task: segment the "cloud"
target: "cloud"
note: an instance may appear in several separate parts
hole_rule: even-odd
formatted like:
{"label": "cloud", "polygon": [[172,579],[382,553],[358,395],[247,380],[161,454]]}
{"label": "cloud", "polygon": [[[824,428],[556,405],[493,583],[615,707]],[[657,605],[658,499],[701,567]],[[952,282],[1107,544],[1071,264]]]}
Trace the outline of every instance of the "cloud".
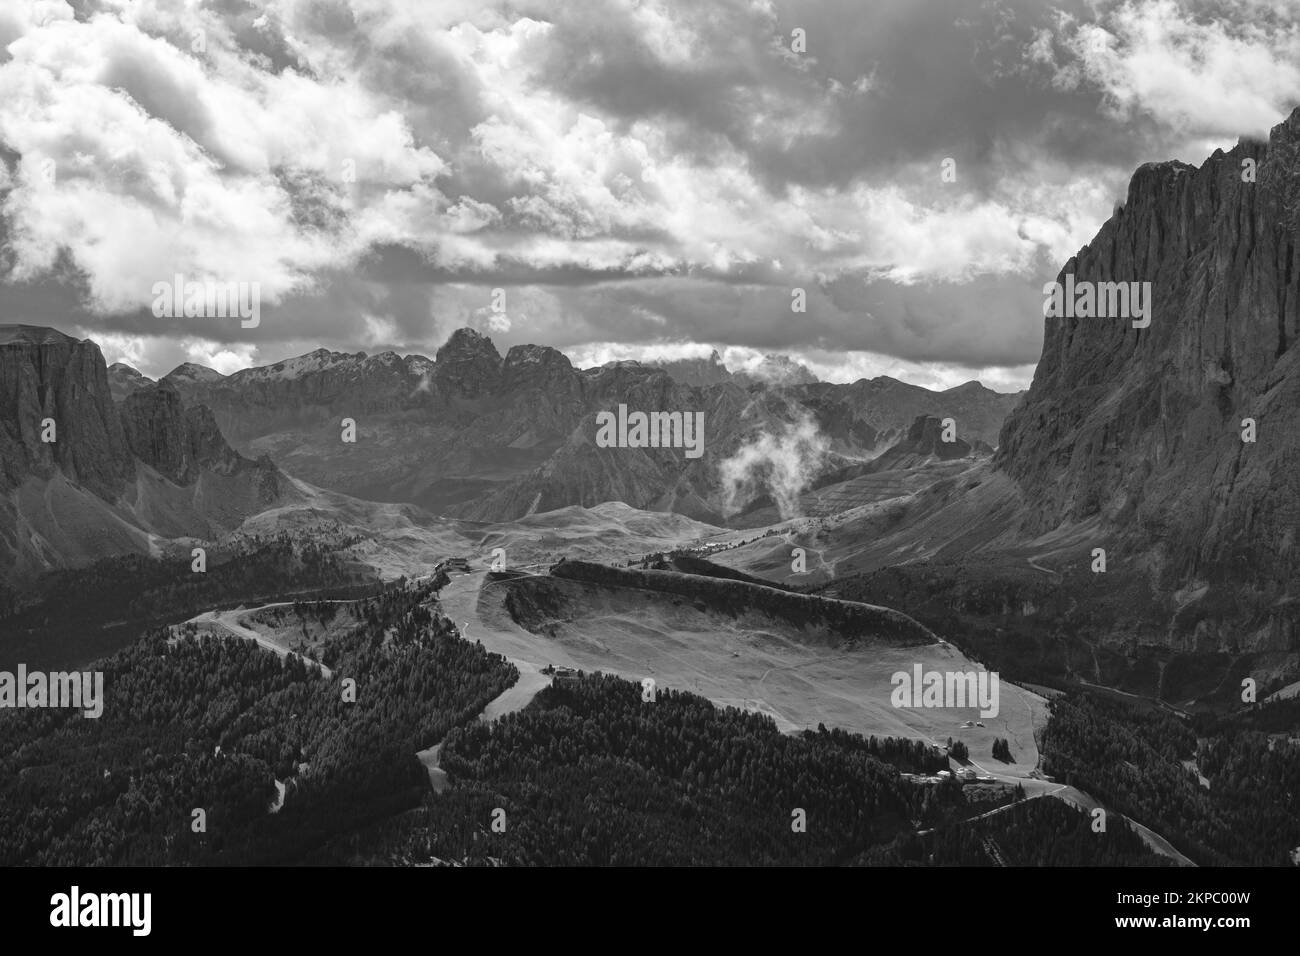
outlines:
{"label": "cloud", "polygon": [[1044,31],[1035,42],[1036,57],[1055,66],[1057,87],[1072,90],[1088,83],[1103,91],[1105,109],[1119,121],[1145,114],[1175,132],[1197,139],[1196,147],[1243,135],[1261,138],[1300,100],[1300,26],[1282,15],[1276,6],[1241,0],[1212,4],[1179,4],[1169,0],[1154,0],[1144,3],[1126,2],[1105,7],[1098,22],[1082,22],[1063,16],[1054,42]]}
{"label": "cloud", "polygon": [[733,514],[762,494],[770,495],[782,518],[787,519],[799,515],[798,497],[817,474],[829,446],[829,442],[809,414],[800,420],[787,424],[779,434],[764,433],[737,449],[735,453],[719,463],[718,469],[724,492],[724,512]]}
{"label": "cloud", "polygon": [[[1210,149],[1278,122],[1300,95],[1296,24],[1262,0],[991,1],[837,0],[609,0],[595,17],[585,6],[553,0],[418,3],[405,0],[217,0],[202,4],[136,0],[16,0],[0,10],[0,285],[12,319],[78,326],[144,343],[137,360],[155,370],[181,353],[168,341],[203,341],[212,356],[282,357],[287,349],[383,347],[430,352],[459,324],[499,336],[502,347],[534,340],[570,350],[603,344],[640,348],[688,343],[823,357],[829,371],[893,366],[938,382],[967,369],[1013,381],[1040,350],[1042,285],[1098,230],[1139,162],[1173,156],[1199,162]],[[180,272],[190,278],[261,283],[264,321],[253,331],[231,323],[156,320],[149,311],[152,284]],[[510,291],[506,313],[484,312],[496,287]],[[806,289],[808,311],[790,313],[791,289]],[[790,48],[795,27],[807,33],[806,53]],[[940,162],[955,160],[955,181],[941,179]]]}

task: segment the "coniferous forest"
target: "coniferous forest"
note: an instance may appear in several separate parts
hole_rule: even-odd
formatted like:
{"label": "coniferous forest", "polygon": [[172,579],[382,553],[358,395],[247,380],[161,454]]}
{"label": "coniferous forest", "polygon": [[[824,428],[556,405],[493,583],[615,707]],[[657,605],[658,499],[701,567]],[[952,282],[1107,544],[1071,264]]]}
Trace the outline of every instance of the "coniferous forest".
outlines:
{"label": "coniferous forest", "polygon": [[1079,787],[1117,810],[1155,829],[1200,865],[1290,865],[1290,852],[1300,844],[1300,703],[1294,700],[1252,706],[1236,715],[1188,721],[1159,709],[1137,708],[1092,694],[1076,693],[1054,701],[1041,744],[1044,770],[1060,781]]}
{"label": "coniferous forest", "polygon": [[[193,623],[151,629],[140,640],[95,665],[105,673],[105,708],[97,721],[60,708],[0,711],[0,864],[133,864],[422,863],[468,865],[1163,865],[1120,817],[1098,835],[1086,814],[1056,799],[1025,799],[1019,788],[976,786],[932,777],[965,751],[954,741],[948,751],[916,741],[861,736],[833,727],[783,735],[771,720],[665,687],[647,700],[639,683],[595,673],[545,687],[526,707],[487,725],[476,721],[483,708],[519,678],[513,664],[462,638],[438,606],[442,574],[417,585],[403,581],[356,601],[292,601],[266,612],[266,620],[293,633],[329,629],[308,660],[290,652],[283,658],[249,640],[201,632]],[[1293,732],[1300,710],[1294,700],[1192,722],[1152,707],[1135,711],[1110,699],[1077,693],[1056,699],[1040,742],[1045,772],[1156,829],[1197,862],[1281,864],[1300,838],[1294,795],[1300,792]],[[436,793],[415,753],[438,743],[449,786]]]}
{"label": "coniferous forest", "polygon": [[[334,673],[327,680],[316,666],[291,653],[284,661],[249,640],[157,631],[98,665],[104,672],[104,712],[97,720],[61,708],[0,710],[0,864],[235,864],[292,862],[333,836],[416,805],[430,784],[415,752],[438,742],[453,726],[470,720],[518,678],[514,666],[462,639],[431,603],[432,588],[394,588],[349,607],[356,624],[331,646],[325,660]],[[276,780],[286,787],[282,808],[269,813],[277,794]],[[342,681],[355,680],[355,702],[346,701]],[[199,833],[195,810],[204,814]]]}
{"label": "coniferous forest", "polygon": [[887,847],[870,850],[854,861],[860,866],[1169,866],[1173,862],[1152,852],[1132,829],[1120,821],[1100,833],[1094,830],[1089,815],[1057,799],[1023,800],[1006,810],[977,821],[944,826],[924,835],[908,834]]}
{"label": "coniferous forest", "polygon": [[474,725],[453,731],[445,745],[442,764],[457,783],[448,793],[427,796],[422,806],[368,832],[360,842],[337,843],[322,858],[332,862],[410,863],[437,862],[476,865],[804,865],[849,864],[874,847],[890,854],[914,834],[1009,805],[1016,797],[1010,788],[964,787],[955,781],[921,784],[899,772],[931,771],[948,763],[935,749],[911,741],[871,738],[823,729],[783,735],[768,717],[715,706],[699,696],[666,690],[647,702],[639,685],[599,673],[543,690],[528,707],[491,725]]}
{"label": "coniferous forest", "polygon": [[103,648],[102,654],[126,645],[155,624],[184,619],[213,606],[302,594],[356,597],[382,590],[372,571],[360,568],[346,556],[347,540],[326,544],[295,539],[284,533],[270,537],[249,539],[226,551],[210,553],[205,573],[195,574],[189,553],[165,558],[129,554],[102,560],[83,568],[46,572],[21,594],[0,585],[0,626],[6,639],[0,643],[0,667],[21,660],[32,666],[82,665],[87,647]]}

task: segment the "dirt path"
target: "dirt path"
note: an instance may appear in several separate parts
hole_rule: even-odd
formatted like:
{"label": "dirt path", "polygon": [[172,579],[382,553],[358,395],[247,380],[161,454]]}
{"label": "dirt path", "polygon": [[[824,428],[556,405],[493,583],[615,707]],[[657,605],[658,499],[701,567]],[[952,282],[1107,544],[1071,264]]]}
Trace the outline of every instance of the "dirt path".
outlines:
{"label": "dirt path", "polygon": [[291,653],[295,653],[307,667],[317,667],[326,679],[332,679],[333,673],[330,668],[279,645],[264,635],[245,626],[240,622],[240,618],[245,615],[259,612],[269,607],[282,606],[281,602],[251,609],[239,609],[232,611],[208,611],[197,616],[184,623],[191,623],[240,638],[253,641],[263,648],[274,653],[283,660]]}
{"label": "dirt path", "polygon": [[[536,666],[525,661],[511,660],[519,670],[519,679],[508,689],[488,703],[476,719],[480,722],[489,723],[500,717],[524,708],[541,689],[549,685],[551,678],[541,673]],[[443,741],[435,745],[417,753],[417,757],[425,767],[429,775],[431,785],[436,793],[443,793],[450,784],[448,776],[439,764]]]}
{"label": "dirt path", "polygon": [[1026,560],[1030,567],[1041,572],[1051,575],[1057,580],[1061,580],[1062,576],[1060,572],[1054,570],[1041,565],[1037,563],[1037,557],[1029,557]]}
{"label": "dirt path", "polygon": [[[1001,783],[1019,783],[1026,791],[1026,800],[1042,797],[1054,797],[1088,814],[1093,808],[1105,806],[1090,795],[1072,786],[1035,779],[1018,778],[994,773],[994,777]],[[1180,866],[1195,867],[1195,863],[1176,849],[1168,840],[1144,825],[1112,810],[1106,809],[1108,816],[1116,816],[1125,821],[1153,852],[1170,858]],[[1017,801],[960,821],[963,825],[970,824],[1010,810],[1025,801]],[[924,834],[929,830],[918,831]]]}
{"label": "dirt path", "polygon": [[[541,689],[549,685],[550,679],[535,661],[516,656],[517,638],[485,623],[477,613],[478,584],[481,578],[480,574],[452,575],[452,583],[443,589],[439,599],[445,614],[461,626],[462,637],[470,641],[480,641],[488,651],[503,654],[518,670],[519,678],[513,685],[488,703],[477,719],[485,724],[527,706]],[[443,793],[450,785],[449,777],[439,764],[443,741],[415,754],[428,771],[431,785],[436,793]]]}
{"label": "dirt path", "polygon": [[451,580],[441,591],[438,598],[444,613],[461,627],[462,636],[469,641],[480,641],[487,650],[504,655],[518,666],[521,661],[537,668],[551,664],[578,666],[558,651],[555,657],[548,656],[548,651],[538,649],[538,645],[549,642],[524,630],[510,620],[485,621],[479,614],[479,589],[486,584],[485,572],[475,571],[468,573],[451,575]]}
{"label": "dirt path", "polygon": [[1105,809],[1108,816],[1114,816],[1127,822],[1153,852],[1171,858],[1180,866],[1195,867],[1195,863],[1179,851],[1167,840],[1159,834],[1142,824],[1116,811],[1107,808],[1099,801],[1090,795],[1072,786],[1063,786],[1060,790],[1051,794],[1086,813],[1097,807]]}

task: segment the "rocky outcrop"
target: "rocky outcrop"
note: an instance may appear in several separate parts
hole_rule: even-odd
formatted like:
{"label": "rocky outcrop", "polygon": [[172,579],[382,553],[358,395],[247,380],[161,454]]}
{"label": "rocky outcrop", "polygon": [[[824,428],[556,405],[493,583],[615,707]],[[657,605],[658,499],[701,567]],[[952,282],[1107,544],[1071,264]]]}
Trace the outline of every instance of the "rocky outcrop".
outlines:
{"label": "rocky outcrop", "polygon": [[29,477],[50,478],[59,473],[105,499],[119,494],[133,475],[134,467],[110,390],[104,358],[95,342],[74,339],[52,329],[18,325],[0,327],[0,491],[15,488]]}
{"label": "rocky outcrop", "polygon": [[684,385],[705,386],[730,382],[746,387],[752,385],[793,386],[817,383],[817,377],[804,366],[785,355],[768,354],[749,367],[733,371],[726,366],[715,348],[708,358],[668,360],[644,363],[649,366],[663,369],[675,380]]}
{"label": "rocky outcrop", "polygon": [[803,365],[784,355],[766,354],[758,363],[733,373],[733,380],[742,385],[759,384],[778,386],[790,386],[812,384],[818,382],[817,377]]}
{"label": "rocky outcrop", "polygon": [[958,436],[956,420],[952,419],[950,440],[945,440],[945,435],[949,434],[941,418],[933,416],[921,415],[914,421],[903,438],[888,449],[872,463],[873,470],[911,467],[931,461],[948,461],[968,457],[973,453],[972,445]]}
{"label": "rocky outcrop", "polygon": [[223,433],[234,443],[248,443],[260,436],[286,430],[305,430],[329,424],[337,440],[339,422],[344,416],[359,420],[366,416],[398,414],[430,401],[429,383],[409,367],[407,361],[391,352],[369,357],[364,353],[349,354],[320,349],[305,355],[226,376],[187,362],[163,378],[177,389],[187,405],[204,405],[211,408]]}
{"label": "rocky outcrop", "polygon": [[473,329],[462,328],[455,331],[437,353],[434,380],[454,395],[472,398],[495,391],[501,382],[503,361],[492,341]]}
{"label": "rocky outcrop", "polygon": [[717,350],[713,350],[708,358],[667,360],[656,362],[647,362],[646,365],[664,370],[676,381],[684,385],[700,387],[734,381],[735,377],[723,362]]}
{"label": "rocky outcrop", "polygon": [[153,384],[153,381],[132,367],[123,363],[114,363],[108,367],[107,373],[110,392],[114,401],[120,403],[129,395],[139,389]]}
{"label": "rocky outcrop", "polygon": [[953,417],[961,440],[995,445],[1005,418],[1022,400],[1025,393],[998,393],[974,381],[943,391],[933,391],[884,376],[844,385],[821,383],[788,389],[790,396],[813,410],[823,431],[830,435],[849,433],[877,448],[887,448],[903,439],[918,416]]}
{"label": "rocky outcrop", "polygon": [[121,405],[123,429],[129,448],[134,456],[178,485],[191,484],[206,468],[228,476],[242,464],[252,464],[229,447],[211,412],[204,406],[185,407],[175,386],[167,381],[135,390]]}
{"label": "rocky outcrop", "polygon": [[204,406],[186,405],[171,382],[152,383],[126,366],[116,367],[114,377],[124,388],[122,401],[116,405],[102,354],[94,342],[78,340],[51,329],[22,326],[0,327],[0,581],[58,567],[73,566],[124,552],[153,553],[160,538],[209,537],[234,528],[247,517],[282,501],[290,486],[269,459],[254,462],[237,454],[227,443],[211,412]]}
{"label": "rocky outcrop", "polygon": [[[1126,319],[1047,318],[1042,356],[1028,397],[1003,428],[996,464],[1019,483],[1029,508],[1024,527],[1029,534],[1095,517],[1144,557],[1160,588],[1178,588],[1197,581],[1222,583],[1241,604],[1239,617],[1273,616],[1272,630],[1281,641],[1296,641],[1295,611],[1285,613],[1300,575],[1300,428],[1300,359],[1295,348],[1300,297],[1300,117],[1300,110],[1273,130],[1268,143],[1243,142],[1229,152],[1217,151],[1199,168],[1176,162],[1144,165],[1133,177],[1124,203],[1098,233],[1060,272],[1080,282],[1150,282],[1153,307],[1146,329]],[[1256,441],[1244,441],[1250,423],[1254,423]]]}

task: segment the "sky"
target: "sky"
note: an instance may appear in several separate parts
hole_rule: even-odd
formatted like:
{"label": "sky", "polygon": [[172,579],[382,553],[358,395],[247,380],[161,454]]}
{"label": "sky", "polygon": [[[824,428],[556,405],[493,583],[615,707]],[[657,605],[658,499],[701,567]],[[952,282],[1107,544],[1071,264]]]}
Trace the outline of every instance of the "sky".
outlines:
{"label": "sky", "polygon": [[[521,342],[554,345],[582,366],[617,359],[698,357],[717,347],[733,365],[769,352],[790,355],[830,382],[885,374],[934,388],[976,379],[1007,392],[1027,386],[1042,344],[1042,288],[1108,218],[1138,164],[1172,158],[1196,164],[1242,137],[1262,138],[1300,102],[1300,29],[1294,0],[1066,0],[559,0],[4,0],[0,5],[0,322],[50,325],[98,342],[106,355],[156,377],[189,360],[228,372],[317,349],[432,354],[456,327],[473,326],[504,350]],[[157,286],[158,282],[257,283],[261,313],[254,329],[235,316],[157,316]]]}

